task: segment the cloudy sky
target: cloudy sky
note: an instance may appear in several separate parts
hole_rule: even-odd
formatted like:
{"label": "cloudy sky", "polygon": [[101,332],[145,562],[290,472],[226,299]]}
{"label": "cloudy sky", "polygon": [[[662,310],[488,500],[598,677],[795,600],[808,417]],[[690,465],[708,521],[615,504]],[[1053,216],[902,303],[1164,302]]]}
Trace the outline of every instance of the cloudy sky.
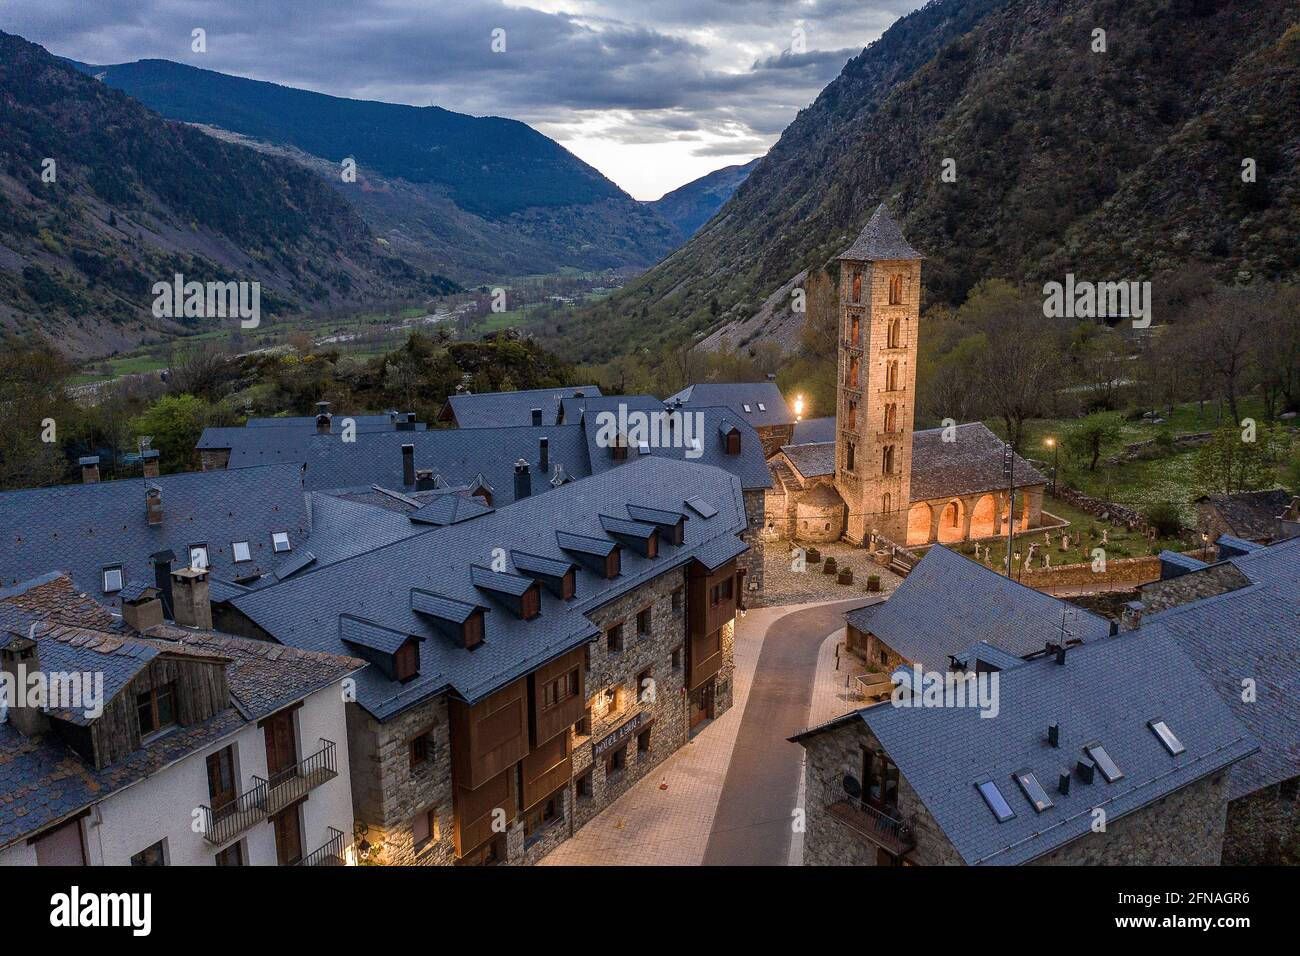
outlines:
{"label": "cloudy sky", "polygon": [[[338,95],[513,117],[528,122],[603,172],[638,199],[650,199],[721,166],[746,161],[765,152],[794,117],[866,45],[920,0],[343,0],[0,0],[0,28],[43,45],[54,53],[101,65],[155,57]],[[207,52],[191,51],[193,29],[206,30]],[[493,30],[504,30],[504,52],[492,52]]]}

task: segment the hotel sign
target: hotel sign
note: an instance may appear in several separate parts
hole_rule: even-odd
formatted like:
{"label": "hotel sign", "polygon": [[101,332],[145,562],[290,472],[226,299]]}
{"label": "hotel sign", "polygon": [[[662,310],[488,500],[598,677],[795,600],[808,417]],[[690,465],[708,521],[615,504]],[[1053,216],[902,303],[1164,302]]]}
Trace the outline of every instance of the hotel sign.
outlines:
{"label": "hotel sign", "polygon": [[644,722],[645,712],[641,711],[634,715],[603,738],[593,744],[593,759],[599,759],[625,742],[641,728]]}

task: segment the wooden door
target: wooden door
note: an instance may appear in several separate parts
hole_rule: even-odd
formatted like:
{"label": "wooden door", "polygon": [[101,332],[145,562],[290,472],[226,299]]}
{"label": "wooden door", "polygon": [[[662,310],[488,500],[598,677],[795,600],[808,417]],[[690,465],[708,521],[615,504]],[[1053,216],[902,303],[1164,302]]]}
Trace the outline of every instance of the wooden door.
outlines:
{"label": "wooden door", "polygon": [[233,763],[233,752],[231,746],[207,757],[207,766],[208,784],[211,806],[214,811],[234,802],[237,796]]}
{"label": "wooden door", "polygon": [[689,727],[692,729],[707,720],[712,718],[714,707],[714,680],[710,679],[690,694]]}
{"label": "wooden door", "polygon": [[272,816],[278,864],[283,866],[295,864],[301,860],[302,848],[299,818],[299,805],[295,804]]}
{"label": "wooden door", "polygon": [[265,722],[264,727],[268,772],[272,785],[276,784],[276,779],[290,774],[298,763],[294,730],[293,711],[285,710],[274,715]]}

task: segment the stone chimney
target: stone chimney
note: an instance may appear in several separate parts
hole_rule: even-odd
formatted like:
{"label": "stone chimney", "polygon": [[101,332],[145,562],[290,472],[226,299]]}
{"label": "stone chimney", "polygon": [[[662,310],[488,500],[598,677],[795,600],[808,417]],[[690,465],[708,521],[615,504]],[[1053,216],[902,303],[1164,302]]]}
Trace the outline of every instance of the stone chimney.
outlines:
{"label": "stone chimney", "polygon": [[162,490],[158,485],[150,484],[146,489],[146,509],[149,526],[157,526],[162,524],[163,518]]}
{"label": "stone chimney", "polygon": [[212,629],[212,618],[209,592],[208,573],[205,569],[183,568],[171,573],[173,588],[174,612],[174,621],[179,625],[203,629]]}
{"label": "stone chimney", "polygon": [[316,403],[316,434],[330,434],[332,420],[329,411],[330,403],[324,401]]}
{"label": "stone chimney", "polygon": [[515,463],[514,474],[514,495],[516,502],[531,495],[532,484],[529,464],[523,459],[520,459]]}
{"label": "stone chimney", "polygon": [[8,721],[14,728],[25,736],[34,737],[48,730],[48,719],[41,707],[27,707],[24,692],[27,677],[40,670],[38,645],[32,638],[16,636],[0,651],[0,669],[13,676],[10,683],[19,699],[6,701]]}
{"label": "stone chimney", "polygon": [[100,458],[97,456],[87,456],[79,459],[79,463],[81,467],[82,479],[84,484],[98,483],[100,480],[100,473],[99,468]]}
{"label": "stone chimney", "polygon": [[151,628],[162,624],[164,620],[163,605],[157,588],[150,587],[143,590],[139,597],[122,601],[122,617],[124,622],[138,632],[144,632]]}
{"label": "stone chimney", "polygon": [[416,471],[414,461],[414,445],[408,443],[401,446],[402,461],[403,483],[404,487],[413,487],[416,483]]}
{"label": "stone chimney", "polygon": [[1125,604],[1121,612],[1120,631],[1128,631],[1140,629],[1142,616],[1145,609],[1143,601],[1133,601]]}
{"label": "stone chimney", "polygon": [[160,476],[160,454],[158,450],[151,449],[147,449],[142,452],[142,458],[143,476],[147,478]]}

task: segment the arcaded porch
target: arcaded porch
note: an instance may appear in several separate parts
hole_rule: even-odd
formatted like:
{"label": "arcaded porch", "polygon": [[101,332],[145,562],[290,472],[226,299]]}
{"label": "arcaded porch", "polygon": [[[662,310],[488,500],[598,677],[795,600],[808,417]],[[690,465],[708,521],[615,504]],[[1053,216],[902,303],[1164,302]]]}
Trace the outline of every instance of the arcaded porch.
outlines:
{"label": "arcaded porch", "polygon": [[[1007,491],[992,491],[913,502],[908,514],[907,547],[938,543],[954,543],[993,537],[1006,533],[1008,508]],[[1016,490],[1016,504],[1018,511],[1015,522],[1016,533],[1032,529],[1041,525],[1043,485]]]}

